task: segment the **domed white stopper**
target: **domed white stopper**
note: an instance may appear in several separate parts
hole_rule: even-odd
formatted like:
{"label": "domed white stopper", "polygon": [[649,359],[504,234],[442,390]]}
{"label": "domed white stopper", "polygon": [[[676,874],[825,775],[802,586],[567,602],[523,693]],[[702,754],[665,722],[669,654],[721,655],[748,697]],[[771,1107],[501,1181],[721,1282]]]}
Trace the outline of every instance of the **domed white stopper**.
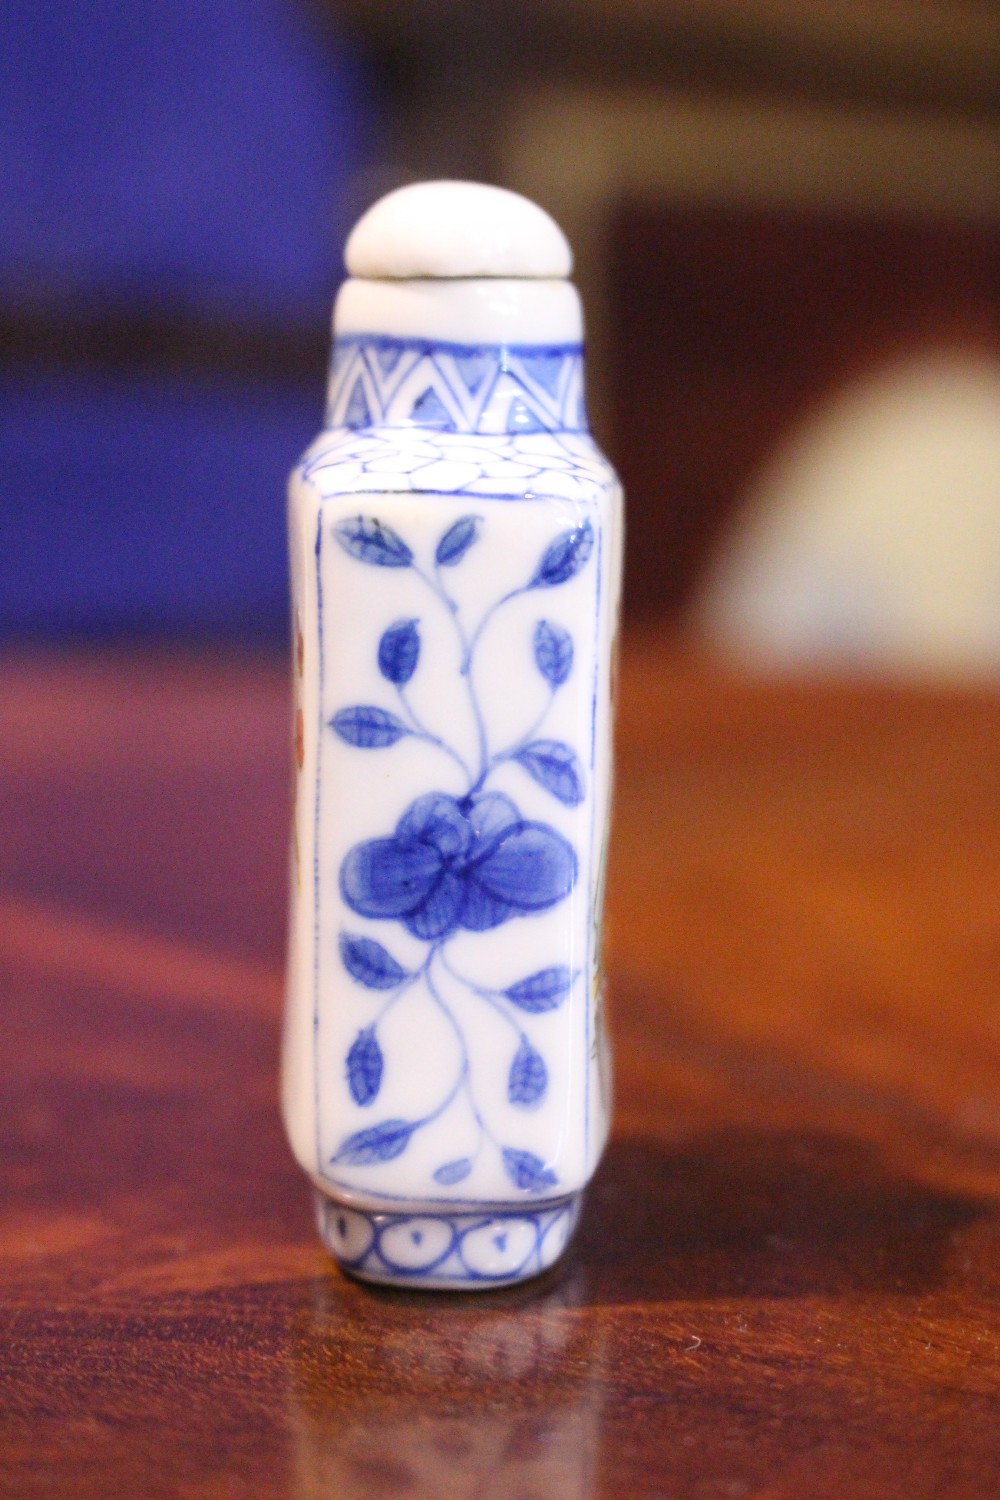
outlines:
{"label": "domed white stopper", "polygon": [[393,191],[375,203],[355,225],[345,249],[345,266],[351,277],[371,279],[419,279],[499,278],[566,279],[572,272],[572,254],[566,238],[554,220],[537,205],[519,194],[487,184],[447,180],[416,183]]}

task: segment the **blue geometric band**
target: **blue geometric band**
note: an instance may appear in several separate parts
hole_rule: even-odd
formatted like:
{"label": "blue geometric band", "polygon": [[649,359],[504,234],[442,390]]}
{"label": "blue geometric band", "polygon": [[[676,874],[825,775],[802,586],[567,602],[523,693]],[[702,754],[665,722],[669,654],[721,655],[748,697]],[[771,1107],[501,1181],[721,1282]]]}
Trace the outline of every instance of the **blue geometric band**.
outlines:
{"label": "blue geometric band", "polygon": [[583,345],[472,345],[374,335],[356,335],[335,339],[326,416],[326,428],[361,429],[386,425],[432,429],[441,433],[502,434],[588,430],[583,391]]}

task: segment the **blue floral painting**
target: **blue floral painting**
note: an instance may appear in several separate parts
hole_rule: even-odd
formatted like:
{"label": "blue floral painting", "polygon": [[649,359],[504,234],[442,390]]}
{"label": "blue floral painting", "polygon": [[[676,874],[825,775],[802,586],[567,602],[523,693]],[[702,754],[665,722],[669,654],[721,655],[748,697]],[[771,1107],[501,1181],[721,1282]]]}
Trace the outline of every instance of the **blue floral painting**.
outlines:
{"label": "blue floral painting", "polygon": [[[407,691],[424,658],[420,617],[396,619],[382,631],[374,656],[391,704],[345,704],[330,717],[329,728],[343,743],[366,753],[385,752],[407,740],[431,745],[460,770],[464,791],[429,790],[412,801],[391,828],[350,848],[339,865],[339,892],[347,909],[368,920],[387,924],[386,941],[344,929],[339,938],[340,962],[355,983],[382,996],[378,1012],[355,1034],[344,1060],[344,1084],[354,1104],[378,1118],[344,1138],[331,1159],[334,1166],[373,1167],[403,1155],[415,1134],[460,1106],[472,1115],[477,1142],[471,1154],[441,1161],[431,1174],[438,1185],[450,1189],[469,1176],[481,1151],[496,1152],[509,1185],[523,1194],[556,1195],[560,1187],[553,1165],[496,1137],[479,1104],[464,1027],[445,996],[442,975],[501,1017],[511,1036],[506,1101],[518,1110],[536,1110],[549,1092],[549,1068],[531,1034],[532,1018],[565,1004],[579,976],[557,961],[502,988],[486,987],[457,972],[447,948],[459,933],[482,933],[553,908],[569,896],[578,878],[578,853],[566,837],[549,823],[525,816],[512,796],[491,784],[500,767],[513,766],[563,808],[577,808],[588,795],[584,769],[573,746],[542,733],[552,704],[574,671],[574,645],[570,633],[540,610],[529,641],[532,661],[547,690],[545,705],[529,731],[507,745],[491,745],[473,668],[484,630],[496,614],[520,596],[544,597],[582,572],[590,561],[596,538],[587,519],[554,536],[522,582],[488,603],[474,624],[467,624],[447,580],[482,539],[485,522],[471,513],[446,526],[426,567],[405,537],[374,515],[360,515],[335,522],[331,534],[352,561],[375,570],[408,569],[422,582],[431,608],[443,611],[458,642],[455,692],[465,701],[475,728],[475,753],[463,752],[416,714]],[[385,1017],[420,983],[455,1036],[458,1064],[432,1109],[415,1119],[379,1113],[386,1062],[379,1030]],[[406,966],[392,952],[392,924],[425,945],[420,962]]]}

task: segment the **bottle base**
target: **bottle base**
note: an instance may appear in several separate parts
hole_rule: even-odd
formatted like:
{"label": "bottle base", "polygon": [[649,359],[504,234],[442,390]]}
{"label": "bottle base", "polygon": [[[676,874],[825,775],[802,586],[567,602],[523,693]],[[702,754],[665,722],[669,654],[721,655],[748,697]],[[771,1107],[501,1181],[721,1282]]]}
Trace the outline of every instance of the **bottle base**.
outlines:
{"label": "bottle base", "polygon": [[446,1211],[372,1211],[344,1204],[314,1189],[317,1226],[323,1244],[345,1272],[362,1280],[400,1287],[466,1291],[509,1286],[543,1273],[559,1259],[569,1242],[579,1217],[583,1195],[523,1208],[480,1208],[462,1204]]}

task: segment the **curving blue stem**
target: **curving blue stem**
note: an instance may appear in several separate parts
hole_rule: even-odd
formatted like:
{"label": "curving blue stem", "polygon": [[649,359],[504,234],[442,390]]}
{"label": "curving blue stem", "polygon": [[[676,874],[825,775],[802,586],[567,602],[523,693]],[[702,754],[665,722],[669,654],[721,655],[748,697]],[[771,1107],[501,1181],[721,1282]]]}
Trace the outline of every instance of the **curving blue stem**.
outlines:
{"label": "curving blue stem", "polygon": [[413,736],[435,747],[451,758],[460,768],[467,779],[471,781],[471,771],[465,759],[449,744],[426,727],[409,702],[401,685],[396,684],[397,694],[404,712],[413,728]]}
{"label": "curving blue stem", "polygon": [[424,575],[426,580],[454,617],[456,622],[462,644],[463,654],[467,647],[464,629],[461,624],[457,602],[449,595],[444,585],[441,574],[441,566],[435,560],[433,579]]}
{"label": "curving blue stem", "polygon": [[471,669],[472,659],[481,637],[487,625],[495,614],[505,605],[517,597],[529,591],[527,585],[522,585],[508,592],[487,609],[466,645],[462,665],[463,674],[468,674]]}
{"label": "curving blue stem", "polygon": [[550,685],[549,698],[543,709],[529,728],[516,742],[502,751],[497,752],[487,760],[474,784],[470,788],[470,794],[479,791],[492,772],[501,764],[512,759],[534,739],[550,712],[558,687]]}
{"label": "curving blue stem", "polygon": [[434,1110],[416,1121],[413,1128],[414,1132],[432,1122],[444,1114],[453,1102],[466,1080],[466,1073],[460,1073],[458,1078],[448,1094]]}
{"label": "curving blue stem", "polygon": [[521,1042],[527,1041],[526,1035],[516,1020],[509,1012],[502,1002],[502,992],[480,985],[460,974],[453,968],[442,949],[440,956],[442,965],[452,978],[489,1005],[511,1026]]}
{"label": "curving blue stem", "polygon": [[385,1017],[391,1010],[406,991],[412,987],[419,979],[425,976],[429,960],[425,960],[419,969],[408,975],[386,998],[371,1025],[371,1031],[375,1031]]}
{"label": "curving blue stem", "polygon": [[470,1064],[464,1036],[454,1017],[433,982],[430,965],[439,949],[436,945],[430,948],[423,963],[394,993],[382,1008],[375,1022],[376,1026],[402,993],[420,978],[424,978],[431,996],[454,1030],[460,1047],[461,1063],[459,1073],[451,1089],[433,1110],[413,1122],[411,1134],[433,1122],[446,1112],[464,1085],[481,1131],[486,1131],[468,1087]]}
{"label": "curving blue stem", "polygon": [[[480,1132],[480,1145],[484,1136],[495,1143],[495,1139],[483,1119],[471,1088],[470,1077],[471,1069],[467,1043],[463,1030],[435,984],[430,965],[435,955],[441,956],[446,971],[451,972],[444,960],[441,945],[436,945],[428,955],[426,979],[428,991],[453,1030],[460,1048],[461,1065],[458,1079],[449,1097],[449,1103],[463,1086],[469,1106]],[[431,1118],[443,1112],[444,1105]]]}
{"label": "curving blue stem", "polygon": [[[460,673],[465,681],[471,711],[476,732],[479,757],[479,774],[480,780],[489,759],[488,745],[484,719],[471,673],[471,664],[473,645],[468,638],[461,620],[457,603],[449,594],[441,581],[440,566],[436,563],[433,576],[414,564],[414,570],[446,610],[456,631],[460,649]],[[474,789],[472,774],[467,769],[470,785],[470,793]]]}

